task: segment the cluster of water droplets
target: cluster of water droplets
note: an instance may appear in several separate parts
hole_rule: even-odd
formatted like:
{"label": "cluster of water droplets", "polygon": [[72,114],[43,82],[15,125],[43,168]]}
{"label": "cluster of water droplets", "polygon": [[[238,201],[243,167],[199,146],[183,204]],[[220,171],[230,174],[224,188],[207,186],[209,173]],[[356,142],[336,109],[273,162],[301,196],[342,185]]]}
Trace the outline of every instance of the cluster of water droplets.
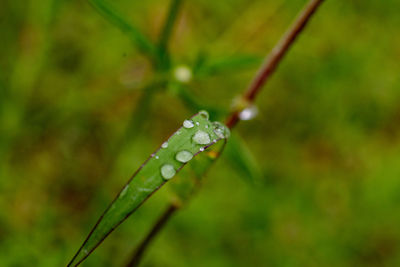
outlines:
{"label": "cluster of water droplets", "polygon": [[[212,140],[210,134],[205,131],[199,129],[193,134],[192,139],[193,143],[201,146],[199,149],[201,152],[205,150],[205,146],[211,144],[212,142],[216,143],[218,141],[216,139]],[[211,126],[215,134],[219,139],[228,138],[230,134],[229,130],[226,126],[221,123],[217,122],[212,122]],[[160,170],[161,174],[164,179],[168,180],[175,176],[176,171],[173,165],[169,163],[162,165]],[[175,158],[178,162],[185,163],[189,162],[194,156],[190,151],[186,150],[182,150],[175,153]],[[183,128],[187,129],[191,129],[197,126],[201,126],[199,122],[191,120],[185,120],[183,123]],[[209,120],[209,114],[205,111],[200,111],[199,114],[203,119]],[[160,147],[164,149],[168,147],[168,142],[164,142]],[[207,130],[210,126],[206,123],[205,127]],[[182,130],[178,130],[175,134],[180,134]]]}
{"label": "cluster of water droplets", "polygon": [[230,131],[226,126],[219,122],[213,122],[212,124],[213,126],[214,132],[218,137],[222,139],[224,138],[228,138],[230,135]]}

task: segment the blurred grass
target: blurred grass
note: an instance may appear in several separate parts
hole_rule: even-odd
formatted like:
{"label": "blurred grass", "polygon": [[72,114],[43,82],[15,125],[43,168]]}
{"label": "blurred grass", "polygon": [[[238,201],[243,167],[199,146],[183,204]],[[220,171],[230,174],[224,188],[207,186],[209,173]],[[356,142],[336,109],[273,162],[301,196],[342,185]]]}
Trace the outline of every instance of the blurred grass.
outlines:
{"label": "blurred grass", "polygon": [[[324,4],[283,62],[257,102],[260,112],[256,119],[241,123],[237,130],[260,167],[260,178],[255,185],[242,180],[226,154],[211,171],[201,191],[187,208],[176,215],[148,252],[143,266],[396,266],[400,264],[400,216],[397,212],[400,200],[400,108],[399,49],[400,3],[396,1],[331,1]],[[130,176],[157,145],[191,114],[191,102],[181,98],[171,86],[173,78],[167,72],[168,86],[155,91],[140,129],[130,128],[130,122],[147,84],[156,77],[150,61],[134,48],[129,38],[102,18],[86,1],[28,1],[24,3],[7,0],[0,3],[0,89],[0,266],[64,266],[100,214]],[[218,119],[229,110],[233,96],[242,91],[257,68],[257,60],[267,53],[305,1],[301,0],[259,1],[221,1],[195,0],[184,3],[170,42],[172,67],[183,64],[194,68],[202,56],[206,66],[214,66],[183,86],[186,93],[202,105],[216,108],[213,119]],[[117,266],[123,263],[162,209],[168,196],[168,190],[161,190],[136,214],[111,235],[83,266]],[[156,43],[168,6],[168,1],[153,0],[144,2],[119,0],[111,3],[128,21]],[[137,133],[137,137],[131,140],[129,136]]]}

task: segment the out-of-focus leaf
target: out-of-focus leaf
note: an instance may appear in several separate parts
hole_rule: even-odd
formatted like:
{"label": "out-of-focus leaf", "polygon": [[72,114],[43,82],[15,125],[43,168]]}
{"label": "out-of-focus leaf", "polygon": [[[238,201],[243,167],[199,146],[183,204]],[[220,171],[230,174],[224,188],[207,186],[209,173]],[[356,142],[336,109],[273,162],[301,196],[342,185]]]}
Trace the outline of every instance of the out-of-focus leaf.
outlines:
{"label": "out-of-focus leaf", "polygon": [[252,182],[258,181],[261,175],[261,170],[255,158],[252,154],[246,143],[241,139],[239,135],[235,134],[231,136],[230,141],[227,145],[225,154],[227,159],[234,169],[235,168],[241,174],[240,177],[242,177],[246,180]]}
{"label": "out-of-focus leaf", "polygon": [[152,154],[136,172],[130,180],[100,218],[68,266],[77,266],[121,223],[131,214],[150,196],[167,181],[173,177],[188,162],[195,156],[220,140],[226,139],[229,135],[229,130],[220,123],[208,121],[208,112],[200,112],[188,120],[185,121],[182,127],[175,132],[156,152]]}
{"label": "out-of-focus leaf", "polygon": [[156,52],[156,48],[152,42],[138,29],[132,25],[116,10],[109,4],[102,0],[89,0],[93,7],[106,19],[112,24],[128,35],[131,40],[133,41],[140,51],[148,55],[149,56],[154,57]]}

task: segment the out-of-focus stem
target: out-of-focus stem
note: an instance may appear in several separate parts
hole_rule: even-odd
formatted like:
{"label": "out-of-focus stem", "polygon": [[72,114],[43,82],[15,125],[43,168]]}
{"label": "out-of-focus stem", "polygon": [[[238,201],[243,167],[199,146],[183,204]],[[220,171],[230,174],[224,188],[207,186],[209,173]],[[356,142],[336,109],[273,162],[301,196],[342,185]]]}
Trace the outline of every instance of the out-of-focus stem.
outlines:
{"label": "out-of-focus stem", "polygon": [[160,47],[165,48],[167,45],[170,38],[172,34],[172,30],[178,14],[181,6],[182,4],[182,0],[172,0],[169,9],[168,14],[164,23],[164,25],[160,34],[159,45]]}
{"label": "out-of-focus stem", "polygon": [[[294,42],[296,38],[304,28],[309,20],[320,5],[325,0],[310,0],[299,14],[295,20],[268,55],[261,66],[242,97],[245,102],[250,103],[254,102],[256,96],[261,90],[279,64],[281,60]],[[233,128],[239,121],[239,111],[235,109],[230,115],[226,121],[226,125],[230,128]]]}
{"label": "out-of-focus stem", "polygon": [[172,0],[169,8],[168,13],[164,22],[163,27],[160,33],[159,41],[158,46],[159,59],[160,69],[168,69],[170,66],[170,60],[168,50],[168,44],[170,39],[172,35],[173,29],[181,7],[183,0]]}

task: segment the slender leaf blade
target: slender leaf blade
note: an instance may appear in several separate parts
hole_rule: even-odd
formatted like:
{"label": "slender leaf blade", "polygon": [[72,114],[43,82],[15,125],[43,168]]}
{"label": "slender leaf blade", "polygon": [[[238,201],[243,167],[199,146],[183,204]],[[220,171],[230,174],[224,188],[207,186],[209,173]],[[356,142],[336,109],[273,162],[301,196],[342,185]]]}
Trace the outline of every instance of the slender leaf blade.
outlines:
{"label": "slender leaf blade", "polygon": [[[166,165],[171,165],[177,173],[186,163],[177,160],[177,152],[186,151],[195,156],[220,140],[227,138],[229,135],[229,130],[220,123],[212,122],[208,121],[208,113],[204,112],[200,112],[192,117],[190,121],[193,126],[191,128],[185,127],[180,128],[154,153],[150,156],[136,172],[100,218],[77,253],[67,266],[77,266],[121,223],[131,214],[150,196],[168,180],[162,175],[161,168]],[[209,136],[200,140],[203,142],[196,142],[199,132],[204,136]]]}
{"label": "slender leaf blade", "polygon": [[109,4],[103,0],[88,0],[91,5],[106,19],[112,24],[128,35],[129,38],[133,41],[140,51],[152,57],[156,55],[157,50],[154,44],[138,29],[132,25],[116,10]]}
{"label": "slender leaf blade", "polygon": [[233,134],[230,139],[229,143],[226,147],[226,153],[225,151],[226,158],[231,165],[236,171],[240,173],[240,177],[252,183],[259,181],[262,172],[260,167],[254,156],[249,148],[242,138],[237,134]]}

